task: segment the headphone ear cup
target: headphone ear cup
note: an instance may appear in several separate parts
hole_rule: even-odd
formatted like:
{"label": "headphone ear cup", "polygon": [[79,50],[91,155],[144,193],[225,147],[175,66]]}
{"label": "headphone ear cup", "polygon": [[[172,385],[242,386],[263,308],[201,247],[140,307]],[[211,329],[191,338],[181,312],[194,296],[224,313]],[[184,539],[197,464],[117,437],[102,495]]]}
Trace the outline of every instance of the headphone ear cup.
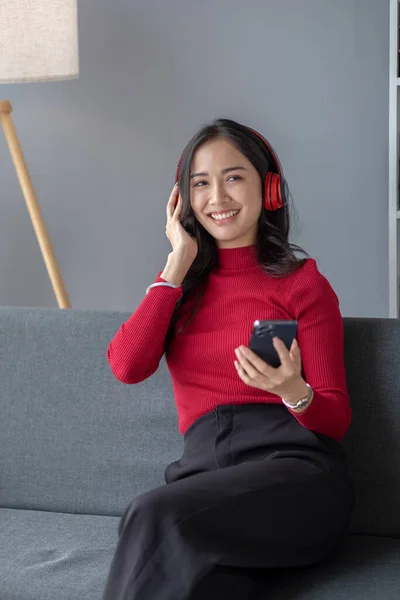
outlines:
{"label": "headphone ear cup", "polygon": [[265,188],[265,201],[264,205],[266,210],[273,211],[278,210],[279,208],[283,207],[284,203],[282,196],[281,189],[281,179],[279,175],[275,173],[269,172],[266,177]]}

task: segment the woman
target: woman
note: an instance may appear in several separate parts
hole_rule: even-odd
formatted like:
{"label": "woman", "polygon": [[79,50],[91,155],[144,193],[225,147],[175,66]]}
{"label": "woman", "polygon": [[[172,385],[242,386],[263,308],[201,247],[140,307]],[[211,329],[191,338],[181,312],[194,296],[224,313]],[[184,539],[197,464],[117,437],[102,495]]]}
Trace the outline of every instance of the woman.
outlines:
{"label": "woman", "polygon": [[[297,259],[294,251],[306,252],[289,243],[288,189],[279,161],[270,144],[254,131],[232,120],[220,119],[201,129],[186,146],[177,170],[177,182],[168,201],[166,234],[172,246],[166,265],[131,318],[123,324],[108,347],[108,360],[116,379],[128,384],[138,383],[154,374],[164,351],[172,379],[184,449],[181,459],[169,465],[165,472],[166,484],[135,499],[127,508],[119,524],[119,540],[102,600],[177,600],[250,597],[259,585],[267,593],[268,568],[308,566],[328,558],[344,538],[353,506],[353,489],[347,474],[345,457],[340,442],[351,421],[343,355],[343,325],[336,294],[312,258]],[[255,319],[298,320],[298,333],[289,351],[277,337],[273,341],[282,363],[277,369],[267,364],[247,347]]]}

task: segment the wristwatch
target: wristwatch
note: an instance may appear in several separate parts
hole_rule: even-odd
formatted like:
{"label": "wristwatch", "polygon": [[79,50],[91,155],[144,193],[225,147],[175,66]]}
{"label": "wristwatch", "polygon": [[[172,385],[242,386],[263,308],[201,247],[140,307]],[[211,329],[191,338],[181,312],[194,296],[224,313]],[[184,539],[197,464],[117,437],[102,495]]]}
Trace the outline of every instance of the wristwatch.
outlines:
{"label": "wristwatch", "polygon": [[284,405],[293,410],[296,410],[304,408],[309,404],[310,404],[313,398],[314,393],[311,387],[307,382],[306,384],[308,388],[308,392],[307,396],[301,399],[294,405],[287,402],[282,398],[281,398]]}

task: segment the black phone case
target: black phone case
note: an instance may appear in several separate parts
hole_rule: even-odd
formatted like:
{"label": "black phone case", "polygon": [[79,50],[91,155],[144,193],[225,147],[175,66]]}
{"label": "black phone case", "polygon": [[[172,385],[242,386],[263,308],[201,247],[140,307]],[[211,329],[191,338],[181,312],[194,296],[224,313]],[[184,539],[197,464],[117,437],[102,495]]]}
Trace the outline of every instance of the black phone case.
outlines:
{"label": "black phone case", "polygon": [[298,321],[284,320],[280,321],[262,320],[257,320],[254,322],[252,334],[250,339],[249,348],[259,356],[263,360],[271,366],[275,368],[280,366],[280,359],[278,354],[273,345],[272,339],[275,335],[284,342],[288,350],[290,350],[293,340],[296,336],[298,325]]}

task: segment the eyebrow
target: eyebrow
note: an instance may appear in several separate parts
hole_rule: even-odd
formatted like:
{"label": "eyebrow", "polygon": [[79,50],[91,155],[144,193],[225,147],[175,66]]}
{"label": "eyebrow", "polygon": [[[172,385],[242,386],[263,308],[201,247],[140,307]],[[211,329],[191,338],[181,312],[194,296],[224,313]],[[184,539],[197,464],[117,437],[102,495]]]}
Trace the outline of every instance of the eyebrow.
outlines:
{"label": "eyebrow", "polygon": [[[229,167],[222,170],[220,173],[225,174],[232,171],[242,170],[246,171],[247,170],[245,167],[241,166],[232,166],[234,167]],[[190,176],[191,179],[197,177],[201,176],[204,177],[210,175],[206,172],[198,172],[196,173],[192,173]]]}

